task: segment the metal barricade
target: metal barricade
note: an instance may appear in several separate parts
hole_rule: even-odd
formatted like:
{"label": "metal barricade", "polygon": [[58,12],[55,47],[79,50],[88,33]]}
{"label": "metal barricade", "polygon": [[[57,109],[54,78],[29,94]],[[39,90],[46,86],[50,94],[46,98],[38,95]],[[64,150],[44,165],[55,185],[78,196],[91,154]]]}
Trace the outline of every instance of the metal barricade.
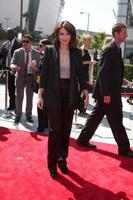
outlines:
{"label": "metal barricade", "polygon": [[5,118],[11,118],[12,117],[12,113],[11,112],[7,110],[8,102],[8,78],[10,71],[8,70],[3,70],[2,75],[1,73],[1,77],[5,77],[6,78],[5,89],[5,106],[4,113],[2,113],[2,117]]}
{"label": "metal barricade", "polygon": [[84,125],[77,122],[78,120],[78,109],[76,109],[74,113],[74,121],[72,125],[72,128],[77,129],[83,129]]}

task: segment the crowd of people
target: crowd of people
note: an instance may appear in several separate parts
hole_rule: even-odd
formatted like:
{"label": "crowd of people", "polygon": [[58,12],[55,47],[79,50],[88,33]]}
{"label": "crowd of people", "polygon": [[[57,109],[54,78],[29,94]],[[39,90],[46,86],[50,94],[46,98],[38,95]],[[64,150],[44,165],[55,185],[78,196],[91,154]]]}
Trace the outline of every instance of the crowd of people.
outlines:
{"label": "crowd of people", "polygon": [[[95,54],[93,60],[91,57],[88,50],[91,42],[91,38],[89,34],[84,34],[82,39],[83,43],[80,49],[78,46],[78,42],[75,28],[73,24],[67,21],[62,21],[57,24],[52,35],[52,41],[45,39],[40,39],[38,50],[35,50],[32,46],[32,37],[29,33],[24,35],[21,42],[17,40],[12,29],[7,29],[7,40],[4,44],[0,56],[3,60],[4,69],[9,70],[8,82],[9,98],[9,106],[8,110],[15,110],[15,123],[20,123],[22,114],[22,108],[24,93],[24,89],[26,92],[26,106],[25,113],[26,121],[33,123],[32,113],[33,97],[34,92],[38,93],[37,113],[38,117],[38,123],[37,132],[43,132],[45,128],[49,128],[48,141],[48,150],[47,163],[50,174],[52,178],[56,178],[58,175],[58,167],[62,173],[67,174],[69,170],[67,163],[67,159],[69,151],[69,142],[71,130],[74,111],[75,109],[79,109],[80,113],[85,114],[89,104],[88,82],[92,82],[93,68],[97,61],[97,50],[95,50]],[[115,140],[118,146],[118,154],[124,156],[133,157],[133,151],[131,150],[129,141],[123,122],[121,94],[121,88],[123,83],[132,88],[133,83],[128,80],[124,81],[124,66],[122,58],[120,45],[126,40],[127,34],[127,28],[125,24],[121,23],[116,23],[112,28],[112,36],[107,42],[107,38],[100,55],[99,64],[99,68],[93,92],[93,97],[95,100],[95,105],[91,114],[87,115],[87,119],[85,125],[80,134],[77,140],[77,145],[88,148],[96,148],[95,144],[90,143],[90,139],[91,139],[104,116],[106,116],[112,131]]]}

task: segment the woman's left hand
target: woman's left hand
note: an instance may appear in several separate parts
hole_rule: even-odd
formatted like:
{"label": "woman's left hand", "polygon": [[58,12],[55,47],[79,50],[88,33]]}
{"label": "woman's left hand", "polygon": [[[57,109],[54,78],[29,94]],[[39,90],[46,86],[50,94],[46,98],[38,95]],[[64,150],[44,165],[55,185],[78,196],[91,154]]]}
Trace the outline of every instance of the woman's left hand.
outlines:
{"label": "woman's left hand", "polygon": [[37,103],[37,107],[42,110],[43,108],[43,98],[42,98],[40,99],[39,99]]}

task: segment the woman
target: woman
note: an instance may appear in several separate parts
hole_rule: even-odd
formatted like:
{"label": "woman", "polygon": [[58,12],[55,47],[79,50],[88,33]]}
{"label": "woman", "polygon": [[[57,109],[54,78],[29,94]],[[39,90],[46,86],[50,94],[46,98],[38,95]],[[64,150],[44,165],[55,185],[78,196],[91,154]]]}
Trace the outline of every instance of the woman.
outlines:
{"label": "woman", "polygon": [[[69,21],[64,21],[57,24],[52,35],[53,46],[47,48],[45,53],[43,65],[41,73],[40,86],[38,94],[39,98],[38,105],[39,108],[43,108],[43,105],[46,106],[48,116],[49,124],[48,152],[48,167],[51,177],[56,178],[57,176],[57,166],[59,167],[62,173],[68,173],[67,160],[68,152],[69,140],[71,129],[74,110],[77,108],[79,92],[78,91],[78,84],[81,87],[85,96],[85,108],[88,104],[88,93],[87,89],[86,80],[83,71],[81,50],[77,49],[77,45],[76,32],[75,28]],[[42,96],[44,93],[44,102]]]}
{"label": "woman", "polygon": [[91,57],[89,52],[88,49],[90,47],[91,43],[91,39],[90,35],[86,34],[83,34],[82,38],[83,42],[82,47],[81,45],[82,54],[83,64],[83,68],[87,77],[86,77],[89,82],[89,68],[91,64],[92,66],[93,62],[91,61]]}
{"label": "woman", "polygon": [[[91,57],[89,52],[88,49],[89,48],[91,44],[91,40],[92,40],[90,35],[88,34],[83,34],[82,39],[82,44],[81,48],[82,52],[83,68],[84,72],[86,76],[87,81],[91,82],[90,77],[92,77],[92,74],[91,76],[90,72],[93,67],[93,65],[97,62],[93,60],[94,61],[91,61]],[[83,106],[84,102],[83,104],[84,100],[84,97],[81,91],[81,95],[79,101],[80,101],[78,109],[79,110],[79,114],[77,114],[81,117],[88,117],[89,114],[86,111],[86,109],[84,109],[84,104]],[[89,91],[89,86],[88,89]]]}
{"label": "woman", "polygon": [[108,44],[109,45],[113,39],[111,36],[107,36],[106,38],[105,36],[105,40],[104,38],[102,49],[106,48]]}
{"label": "woman", "polygon": [[[48,123],[46,110],[45,108],[41,109],[37,107],[38,121],[38,125],[37,132],[39,132],[39,133],[44,131],[46,127],[47,129],[48,127]],[[42,64],[43,58],[45,53],[46,45],[49,45],[50,43],[51,42],[47,39],[42,39],[41,41],[40,39],[39,46],[39,51],[41,58],[41,66],[40,64],[39,69],[37,73],[36,80],[38,86],[40,79],[40,75]]]}
{"label": "woman", "polygon": [[[133,95],[132,95],[128,97],[127,102],[131,105],[133,105]],[[133,82],[132,81],[128,81],[127,79],[127,85],[129,88],[133,88]]]}

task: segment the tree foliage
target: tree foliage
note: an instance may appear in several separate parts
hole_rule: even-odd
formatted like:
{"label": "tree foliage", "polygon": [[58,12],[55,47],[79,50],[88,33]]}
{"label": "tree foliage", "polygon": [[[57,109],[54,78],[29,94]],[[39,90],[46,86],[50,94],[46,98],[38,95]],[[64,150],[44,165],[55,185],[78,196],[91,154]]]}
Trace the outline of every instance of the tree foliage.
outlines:
{"label": "tree foliage", "polygon": [[[102,48],[103,42],[106,36],[106,33],[104,32],[98,32],[93,35],[92,36],[92,40],[90,48],[93,49],[95,48],[100,50]],[[82,36],[82,35],[77,34],[79,35],[77,35],[78,43],[79,48],[82,44],[83,43],[82,39],[83,41]],[[83,34],[89,34],[85,32],[84,32]]]}
{"label": "tree foliage", "polygon": [[106,36],[106,33],[104,32],[97,32],[99,33],[95,33],[93,36],[91,44],[91,48],[101,49],[103,44],[103,42]]}
{"label": "tree foliage", "polygon": [[0,22],[0,40],[4,40],[2,39],[5,38],[5,32],[2,27],[2,24]]}

